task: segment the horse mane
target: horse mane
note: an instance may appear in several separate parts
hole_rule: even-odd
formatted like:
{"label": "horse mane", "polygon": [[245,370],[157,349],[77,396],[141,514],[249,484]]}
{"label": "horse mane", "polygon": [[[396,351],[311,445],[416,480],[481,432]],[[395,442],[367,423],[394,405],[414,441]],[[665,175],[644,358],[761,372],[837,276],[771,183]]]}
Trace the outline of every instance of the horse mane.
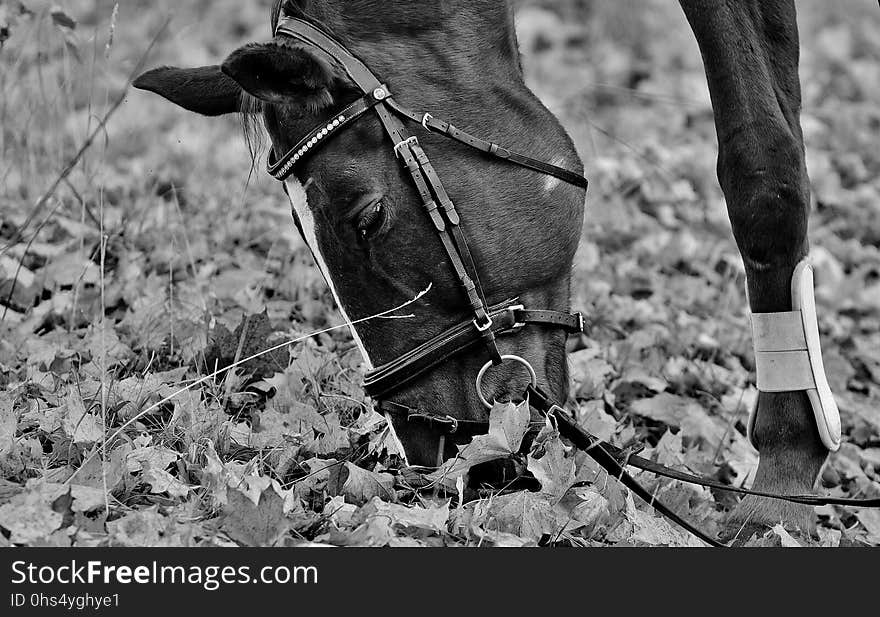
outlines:
{"label": "horse mane", "polygon": [[262,118],[264,112],[268,104],[243,91],[241,97],[240,122],[245,141],[247,145],[251,159],[251,173],[255,172],[258,163],[266,147],[266,133]]}

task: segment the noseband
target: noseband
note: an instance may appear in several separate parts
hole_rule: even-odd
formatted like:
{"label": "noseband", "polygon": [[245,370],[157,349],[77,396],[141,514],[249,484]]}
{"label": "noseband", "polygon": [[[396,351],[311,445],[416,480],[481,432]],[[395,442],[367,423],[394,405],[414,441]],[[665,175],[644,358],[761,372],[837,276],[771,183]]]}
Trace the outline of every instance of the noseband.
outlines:
{"label": "noseband", "polygon": [[460,216],[417,137],[407,131],[405,121],[417,122],[424,130],[445,136],[497,159],[549,175],[586,190],[589,182],[580,174],[518,153],[467,133],[427,113],[417,113],[398,104],[387,86],[362,62],[337,40],[308,22],[293,17],[282,17],[276,28],[276,36],[286,35],[322,51],[334,59],[363,93],[362,97],[313,130],[283,156],[278,157],[273,149],[268,162],[268,172],[282,183],[294,174],[298,166],[331,138],[370,112],[376,114],[389,138],[395,155],[410,175],[422,201],[422,205],[442,244],[469,307],[471,318],[367,374],[364,385],[365,392],[376,401],[384,413],[410,420],[420,420],[444,427],[451,434],[463,424],[486,426],[485,422],[464,421],[420,411],[389,401],[389,397],[450,359],[482,346],[487,350],[490,360],[486,367],[502,364],[507,359],[498,349],[496,337],[517,332],[526,325],[537,325],[576,333],[585,331],[583,314],[546,310],[531,310],[513,300],[489,306],[461,225]]}

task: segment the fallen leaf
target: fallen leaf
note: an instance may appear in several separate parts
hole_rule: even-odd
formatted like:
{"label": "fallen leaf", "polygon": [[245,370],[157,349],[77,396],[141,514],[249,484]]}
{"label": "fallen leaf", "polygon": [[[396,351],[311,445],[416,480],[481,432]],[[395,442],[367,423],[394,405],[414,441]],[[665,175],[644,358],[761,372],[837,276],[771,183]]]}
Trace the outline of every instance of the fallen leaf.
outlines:
{"label": "fallen leaf", "polygon": [[166,471],[156,468],[149,468],[144,474],[142,480],[151,486],[151,493],[156,494],[166,493],[172,497],[183,499],[187,497],[191,488],[174,477]]}
{"label": "fallen leaf", "polygon": [[484,529],[508,533],[531,540],[538,540],[545,535],[553,534],[558,531],[558,520],[553,508],[545,496],[527,492],[519,492],[508,495],[502,495],[478,502],[474,506],[473,524],[481,525]]}
{"label": "fallen leaf", "polygon": [[842,536],[842,532],[836,529],[832,529],[820,526],[817,530],[819,537],[820,546],[826,548],[839,548]]}
{"label": "fallen leaf", "polygon": [[62,527],[65,519],[65,512],[71,501],[70,489],[60,484],[51,484],[38,480],[30,480],[24,491],[15,494],[9,502],[0,506],[0,526],[10,532],[10,541],[16,544],[29,545],[49,536]]}
{"label": "fallen leaf", "polygon": [[664,423],[672,427],[678,428],[687,419],[693,416],[705,415],[705,411],[699,403],[691,399],[668,393],[662,393],[653,397],[633,401],[630,407],[630,411],[640,416]]}
{"label": "fallen leaf", "polygon": [[394,488],[395,481],[392,475],[385,473],[374,473],[361,468],[347,461],[345,464],[334,468],[330,471],[330,477],[328,489],[331,494],[344,496],[348,502],[356,504],[364,504],[376,497],[389,500],[397,500]]}
{"label": "fallen leaf", "polygon": [[623,527],[619,526],[614,533],[609,534],[609,539],[618,542],[626,541],[653,546],[678,547],[703,547],[704,545],[699,539],[684,531],[678,529],[665,519],[639,510],[636,506],[632,495],[627,493],[625,515],[628,526],[627,531],[622,532]]}
{"label": "fallen leaf", "polygon": [[432,507],[408,506],[387,503],[378,497],[374,497],[370,503],[362,509],[365,516],[384,516],[389,518],[393,524],[400,527],[420,529],[438,533],[446,531],[446,525],[450,515],[449,502],[445,503],[441,506]]}
{"label": "fallen leaf", "polygon": [[458,447],[459,451],[458,456],[445,463],[435,472],[427,477],[432,480],[454,488],[456,479],[464,475],[474,466],[491,461],[508,458],[519,451],[523,438],[528,430],[530,418],[530,407],[524,403],[519,405],[498,403],[494,406],[490,414],[490,425],[488,434],[475,436],[470,444]]}
{"label": "fallen leaf", "polygon": [[332,529],[329,534],[316,538],[318,542],[325,541],[335,546],[356,547],[381,547],[390,546],[397,536],[393,529],[391,520],[383,516],[376,516],[369,519],[351,532]]}
{"label": "fallen leaf", "polygon": [[109,537],[109,546],[142,547],[170,547],[177,548],[191,546],[193,542],[193,535],[199,533],[200,527],[189,522],[185,523],[178,522],[177,518],[171,514],[163,515],[157,505],[145,510],[132,512],[120,519],[108,522],[106,526]]}
{"label": "fallen leaf", "polygon": [[256,504],[242,493],[235,491],[229,493],[229,501],[222,524],[222,529],[234,540],[246,546],[259,547],[271,547],[277,544],[290,528],[291,524],[284,514],[283,509],[283,500],[274,489],[265,489]]}
{"label": "fallen leaf", "polygon": [[130,445],[126,443],[114,449],[110,454],[110,461],[104,462],[98,455],[86,462],[77,472],[76,483],[81,486],[103,490],[105,486],[108,492],[112,493],[119,487],[127,473],[125,460],[132,449]]}
{"label": "fallen leaf", "polygon": [[588,487],[580,487],[568,491],[561,500],[553,505],[557,520],[557,534],[564,532],[571,532],[583,528],[590,530],[609,516],[609,501],[597,491]]}
{"label": "fallen leaf", "polygon": [[104,438],[104,430],[100,418],[92,414],[87,413],[81,397],[72,389],[68,394],[66,400],[66,413],[62,421],[62,425],[65,432],[75,444],[93,444]]}
{"label": "fallen leaf", "polygon": [[350,527],[354,524],[355,514],[360,510],[357,506],[353,504],[346,503],[344,496],[335,496],[328,501],[324,507],[323,513],[337,528],[342,529]]}
{"label": "fallen leaf", "polygon": [[880,544],[880,510],[864,508],[859,510],[856,514],[859,521],[864,527],[868,533],[868,540],[875,544]]}
{"label": "fallen leaf", "polygon": [[783,548],[799,548],[803,546],[795,539],[789,533],[781,524],[778,524],[773,527],[772,531],[779,539]]}
{"label": "fallen leaf", "polygon": [[562,442],[557,438],[545,443],[544,448],[544,455],[538,460],[529,455],[528,460],[528,469],[541,484],[542,492],[554,500],[560,500],[563,496],[576,481],[575,463],[573,458],[568,457]]}
{"label": "fallen leaf", "polygon": [[105,493],[102,489],[79,485],[73,485],[70,487],[73,500],[71,508],[73,512],[88,513],[105,509],[106,503]]}
{"label": "fallen leaf", "polygon": [[162,446],[149,446],[132,450],[128,455],[126,459],[127,472],[132,473],[140,472],[145,468],[150,468],[158,470],[164,470],[177,461],[181,457],[178,452]]}

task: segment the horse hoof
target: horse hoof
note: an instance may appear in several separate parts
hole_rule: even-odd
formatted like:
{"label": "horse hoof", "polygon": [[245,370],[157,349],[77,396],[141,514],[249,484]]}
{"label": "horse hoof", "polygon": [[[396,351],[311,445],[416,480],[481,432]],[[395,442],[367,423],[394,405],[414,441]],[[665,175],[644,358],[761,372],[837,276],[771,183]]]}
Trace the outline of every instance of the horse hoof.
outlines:
{"label": "horse hoof", "polygon": [[719,535],[721,540],[734,546],[742,546],[755,536],[762,536],[775,526],[784,523],[784,527],[794,534],[812,537],[816,537],[816,525],[813,509],[807,506],[763,498],[745,497],[728,516],[723,525]]}

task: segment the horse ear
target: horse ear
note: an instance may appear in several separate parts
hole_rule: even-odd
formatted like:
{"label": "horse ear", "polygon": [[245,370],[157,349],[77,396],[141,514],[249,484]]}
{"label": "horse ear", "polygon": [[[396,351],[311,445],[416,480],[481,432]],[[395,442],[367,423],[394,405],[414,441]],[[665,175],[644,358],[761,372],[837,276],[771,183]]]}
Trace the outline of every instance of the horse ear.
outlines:
{"label": "horse ear", "polygon": [[138,77],[132,84],[136,88],[156,93],[187,110],[207,116],[217,116],[239,112],[242,106],[242,90],[236,81],[221,72],[220,67],[215,65],[200,68],[184,69],[173,67],[164,67],[152,70]]}
{"label": "horse ear", "polygon": [[221,66],[222,72],[236,82],[245,91],[258,99],[272,104],[306,106],[313,112],[332,105],[334,92],[344,83],[344,74],[324,54],[303,47],[274,43],[247,45],[233,52]]}

